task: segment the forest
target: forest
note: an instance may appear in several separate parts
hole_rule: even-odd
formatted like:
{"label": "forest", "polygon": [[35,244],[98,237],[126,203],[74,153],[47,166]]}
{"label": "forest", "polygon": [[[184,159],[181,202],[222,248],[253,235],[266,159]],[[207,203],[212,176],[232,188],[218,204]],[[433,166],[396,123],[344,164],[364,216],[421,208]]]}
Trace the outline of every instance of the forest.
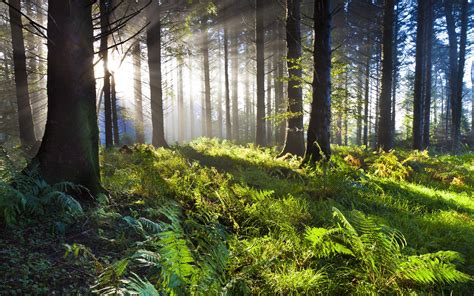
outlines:
{"label": "forest", "polygon": [[474,288],[474,2],[470,0],[32,0],[0,0],[0,295],[467,295],[472,295]]}

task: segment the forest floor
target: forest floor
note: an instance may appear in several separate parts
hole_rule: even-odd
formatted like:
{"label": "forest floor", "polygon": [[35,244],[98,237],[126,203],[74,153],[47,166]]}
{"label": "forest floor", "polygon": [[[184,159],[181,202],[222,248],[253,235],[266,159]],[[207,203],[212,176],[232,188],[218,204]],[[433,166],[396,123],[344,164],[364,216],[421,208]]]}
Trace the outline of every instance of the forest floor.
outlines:
{"label": "forest floor", "polygon": [[[257,294],[358,294],[420,293],[468,295],[474,290],[474,153],[454,156],[402,151],[379,153],[357,147],[334,147],[334,154],[330,163],[313,167],[301,167],[298,158],[276,159],[277,150],[238,146],[225,141],[200,139],[184,146],[177,146],[170,150],[156,149],[143,145],[101,153],[102,178],[109,195],[100,195],[95,206],[83,205],[84,214],[58,218],[24,212],[9,226],[0,223],[0,294],[21,295],[87,294],[94,289],[101,293],[128,289],[132,291],[145,290],[178,295],[207,290],[209,295],[223,293],[228,295]],[[453,284],[455,277],[463,283]],[[470,280],[454,268],[470,276]]]}

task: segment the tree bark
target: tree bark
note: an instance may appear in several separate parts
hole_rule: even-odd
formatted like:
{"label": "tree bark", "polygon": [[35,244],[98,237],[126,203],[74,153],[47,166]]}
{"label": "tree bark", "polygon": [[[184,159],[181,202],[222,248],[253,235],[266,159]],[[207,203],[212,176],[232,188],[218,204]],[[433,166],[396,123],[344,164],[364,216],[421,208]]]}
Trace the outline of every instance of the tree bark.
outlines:
{"label": "tree bark", "polygon": [[20,137],[22,147],[25,151],[29,151],[36,142],[35,134],[35,130],[28,86],[25,48],[21,15],[19,12],[21,8],[20,0],[9,0],[9,9],[11,33],[12,40],[14,76],[18,110],[18,114]]}
{"label": "tree bark", "polygon": [[209,45],[208,26],[207,22],[209,17],[204,16],[202,20],[201,26],[202,44],[202,49],[204,72],[204,77],[205,111],[205,135],[210,138],[212,137],[212,122],[211,99],[210,77],[209,54]]}
{"label": "tree bark", "polygon": [[184,61],[183,59],[180,55],[177,59],[178,75],[178,91],[177,96],[178,110],[177,114],[178,120],[178,142],[183,144],[184,140],[185,119],[184,108],[184,97],[183,74],[183,67]]}
{"label": "tree bark", "polygon": [[120,136],[118,124],[119,121],[118,116],[118,106],[116,88],[115,77],[115,73],[111,73],[111,95],[112,109],[112,113],[113,133],[114,145],[119,146],[120,144]]}
{"label": "tree bark", "polygon": [[47,84],[48,96],[48,112],[45,133],[42,143],[36,158],[39,162],[39,167],[44,178],[50,183],[56,183],[62,181],[69,181],[86,186],[93,195],[101,191],[99,170],[98,133],[96,105],[95,82],[93,64],[94,55],[93,42],[93,29],[90,5],[84,5],[83,0],[70,0],[68,1],[49,1],[48,14],[48,80]]}
{"label": "tree bark", "polygon": [[138,40],[133,49],[132,56],[133,54],[134,84],[134,89],[135,111],[135,115],[134,119],[135,123],[136,142],[141,144],[145,143],[144,128],[143,103],[142,87],[141,62],[141,44]]}
{"label": "tree bark", "polygon": [[105,144],[107,149],[113,146],[113,139],[112,116],[111,87],[110,83],[111,75],[108,66],[108,30],[110,29],[109,22],[109,9],[110,3],[106,0],[100,0],[100,20],[101,32],[100,49],[103,62],[104,79],[103,88],[104,111],[105,123]]}
{"label": "tree bark", "polygon": [[391,101],[392,97],[391,94],[393,78],[393,35],[394,7],[395,5],[394,0],[385,0],[384,5],[383,37],[382,60],[382,88],[380,98],[380,107],[378,133],[378,147],[388,152],[393,146],[393,141],[391,119]]}
{"label": "tree bark", "polygon": [[365,66],[365,70],[364,101],[364,120],[363,139],[363,143],[367,148],[368,146],[369,130],[369,120],[370,116],[369,112],[370,88],[370,72],[371,54],[370,45],[367,45],[367,58]]}
{"label": "tree bark", "polygon": [[331,101],[330,93],[331,89],[331,15],[330,0],[315,0],[314,7],[314,30],[315,34],[313,58],[314,60],[314,76],[312,85],[313,91],[313,96],[311,106],[310,120],[308,128],[306,152],[304,162],[314,162],[322,160],[329,160],[331,155],[330,144]]}
{"label": "tree bark", "polygon": [[272,144],[273,138],[273,131],[272,126],[273,122],[272,117],[273,113],[272,106],[272,86],[273,66],[271,62],[271,59],[268,59],[267,66],[267,82],[266,98],[267,102],[266,107],[266,136],[267,134],[266,145],[270,147],[273,143]]}
{"label": "tree bark", "polygon": [[146,34],[148,53],[148,58],[150,89],[151,108],[152,126],[153,130],[152,141],[153,146],[168,148],[168,144],[166,142],[164,132],[163,98],[161,60],[161,22],[160,5],[157,1],[153,1],[147,9],[147,20],[151,23],[147,28]]}
{"label": "tree bark", "polygon": [[224,50],[225,84],[225,113],[226,121],[225,119],[226,125],[226,140],[232,140],[232,127],[230,105],[230,96],[229,73],[229,42],[228,38],[229,34],[228,25],[225,21],[224,28]]}
{"label": "tree bark", "polygon": [[472,140],[474,145],[474,60],[471,65],[471,142]]}
{"label": "tree bark", "polygon": [[237,24],[232,30],[230,41],[231,46],[230,47],[230,53],[232,64],[232,137],[235,142],[239,142],[239,125],[238,102],[238,73],[239,69],[238,48],[239,47],[238,40],[238,35]]}
{"label": "tree bark", "polygon": [[[281,21],[278,21],[277,30],[277,37],[279,41],[277,47],[273,62],[276,68],[276,74],[274,78],[275,90],[275,113],[279,115],[285,112],[284,87],[283,79],[284,75],[284,62],[283,55],[284,57],[285,37],[285,31]],[[285,139],[285,134],[286,122],[282,120],[278,120],[275,127],[275,141],[277,146],[283,147]]]}
{"label": "tree bark", "polygon": [[266,144],[265,108],[265,40],[264,18],[265,0],[256,0],[256,49],[257,71],[256,79],[257,97],[256,132],[256,137],[255,142],[257,146],[265,146]]}
{"label": "tree bark", "polygon": [[432,84],[432,51],[433,29],[433,9],[432,5],[431,0],[427,0],[426,10],[425,15],[425,22],[424,31],[425,39],[424,43],[425,47],[424,54],[425,58],[424,73],[424,78],[423,105],[423,135],[422,139],[423,143],[423,149],[427,149],[430,144],[430,124],[431,106]]}

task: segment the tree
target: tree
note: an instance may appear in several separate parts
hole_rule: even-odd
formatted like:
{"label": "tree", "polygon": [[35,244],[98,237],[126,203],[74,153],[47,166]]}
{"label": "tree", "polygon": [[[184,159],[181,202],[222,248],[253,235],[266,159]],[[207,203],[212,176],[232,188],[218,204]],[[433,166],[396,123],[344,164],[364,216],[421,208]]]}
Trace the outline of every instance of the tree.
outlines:
{"label": "tree", "polygon": [[107,149],[113,146],[112,112],[111,89],[111,76],[108,65],[108,30],[110,29],[109,22],[109,9],[110,3],[106,0],[100,0],[100,20],[101,30],[100,49],[100,53],[102,58],[103,64],[104,77],[103,90],[104,109],[105,125],[105,143]]}
{"label": "tree", "polygon": [[266,137],[265,114],[265,53],[264,55],[265,47],[264,16],[265,0],[256,0],[256,49],[257,71],[256,81],[257,93],[257,100],[256,139],[255,143],[259,146],[266,146]]}
{"label": "tree", "polygon": [[25,47],[23,33],[23,29],[20,11],[21,7],[20,0],[9,0],[9,6],[10,24],[12,41],[13,55],[13,62],[15,85],[17,101],[20,136],[21,143],[24,150],[29,151],[36,142],[32,109],[30,101],[30,95],[28,89],[27,69],[26,62]]}
{"label": "tree", "polygon": [[204,78],[204,84],[205,106],[205,123],[205,128],[206,132],[205,133],[208,138],[212,137],[212,122],[211,99],[210,72],[209,57],[209,45],[208,26],[207,21],[208,23],[208,17],[206,13],[201,22],[202,50]]}
{"label": "tree", "polygon": [[380,107],[378,133],[378,147],[388,151],[393,148],[393,140],[391,118],[391,105],[392,95],[391,95],[393,75],[393,34],[394,8],[395,4],[394,0],[385,0],[384,3],[383,37],[382,62],[382,88],[380,98]]}
{"label": "tree", "polygon": [[287,18],[286,22],[287,38],[286,36],[288,50],[287,54],[288,82],[288,113],[290,117],[287,120],[286,134],[284,147],[281,156],[288,153],[299,156],[304,156],[304,138],[303,117],[302,80],[301,57],[302,53],[301,40],[301,0],[287,0]]}
{"label": "tree", "polygon": [[[232,74],[232,137],[235,142],[239,142],[239,120],[238,100],[239,96],[238,89],[238,73],[239,69],[238,48],[239,47],[238,43],[239,39],[238,38],[239,34],[237,25],[231,30],[230,43],[230,54],[232,63],[232,70],[231,68]],[[238,4],[238,2],[235,3]]]}
{"label": "tree", "polygon": [[474,139],[474,60],[471,65],[471,139]]}
{"label": "tree", "polygon": [[[225,111],[226,133],[226,137],[228,140],[232,140],[232,127],[230,105],[230,100],[229,65],[229,37],[229,31],[228,24],[226,21],[224,24],[224,58],[225,92]],[[224,15],[226,15],[227,8],[225,6]]]}
{"label": "tree", "polygon": [[315,0],[314,5],[314,31],[315,35],[313,56],[314,62],[314,67],[312,87],[313,91],[310,118],[307,135],[307,145],[304,160],[305,163],[329,159],[331,154],[330,145],[331,98],[330,96],[331,84],[331,17],[332,19],[330,4],[330,0]]}
{"label": "tree", "polygon": [[143,109],[142,82],[141,67],[141,56],[142,58],[141,43],[138,39],[133,48],[132,53],[133,57],[134,81],[134,90],[135,112],[135,117],[134,117],[136,137],[136,142],[142,144],[145,142],[144,131],[144,127],[143,120],[144,122]]}
{"label": "tree", "polygon": [[425,64],[424,59],[424,53],[425,45],[424,47],[425,17],[426,5],[429,0],[418,0],[417,16],[416,51],[416,58],[414,90],[413,115],[413,149],[422,150],[423,148],[423,88],[424,68]]}
{"label": "tree", "polygon": [[424,53],[425,57],[424,66],[424,80],[423,87],[424,85],[423,96],[423,134],[422,138],[423,144],[423,149],[429,148],[430,142],[430,124],[431,106],[432,84],[432,54],[433,32],[433,6],[432,0],[427,0],[426,11],[425,16],[426,22],[424,28],[424,47],[425,45]]}
{"label": "tree", "polygon": [[147,28],[146,36],[146,40],[148,51],[148,61],[150,81],[150,86],[151,112],[153,133],[152,134],[152,144],[156,147],[162,147],[167,148],[168,146],[165,139],[164,132],[163,100],[162,78],[161,61],[161,22],[160,5],[158,1],[153,1],[147,9],[147,19],[150,24]]}
{"label": "tree", "polygon": [[56,183],[62,181],[70,181],[85,186],[94,194],[101,190],[99,169],[98,132],[96,105],[95,82],[93,64],[94,53],[93,44],[93,29],[90,5],[84,5],[83,0],[71,0],[67,1],[49,1],[48,14],[48,68],[47,72],[48,112],[45,133],[38,153],[35,158],[44,177],[49,183]]}

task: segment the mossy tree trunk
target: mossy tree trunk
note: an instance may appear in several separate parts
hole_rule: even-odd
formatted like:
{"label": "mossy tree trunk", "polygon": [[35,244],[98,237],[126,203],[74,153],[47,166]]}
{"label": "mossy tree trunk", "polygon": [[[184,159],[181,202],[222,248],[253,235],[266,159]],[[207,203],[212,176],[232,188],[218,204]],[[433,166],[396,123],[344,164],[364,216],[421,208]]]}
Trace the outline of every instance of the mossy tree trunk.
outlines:
{"label": "mossy tree trunk", "polygon": [[95,82],[93,64],[94,53],[93,46],[93,32],[91,10],[91,5],[85,5],[82,0],[65,0],[49,1],[48,24],[48,68],[47,72],[48,112],[45,132],[41,146],[36,157],[42,174],[49,183],[54,183],[62,181],[69,181],[86,186],[93,194],[101,191],[99,170],[98,131],[96,105]]}

